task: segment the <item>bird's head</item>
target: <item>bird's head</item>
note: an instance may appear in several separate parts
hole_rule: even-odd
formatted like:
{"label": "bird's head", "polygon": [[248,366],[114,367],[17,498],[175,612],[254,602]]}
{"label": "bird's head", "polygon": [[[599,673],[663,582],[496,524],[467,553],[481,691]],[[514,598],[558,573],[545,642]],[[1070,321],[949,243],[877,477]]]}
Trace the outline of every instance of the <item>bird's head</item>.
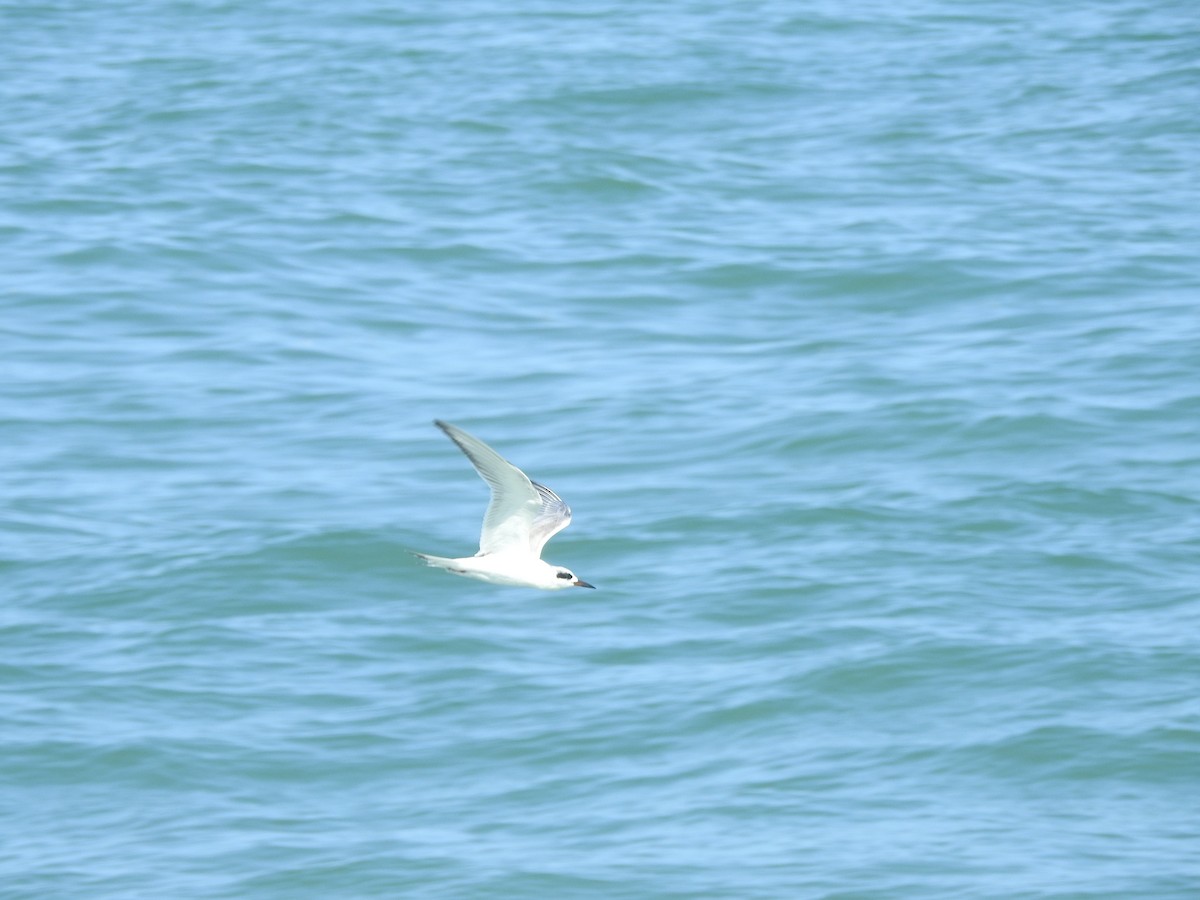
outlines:
{"label": "bird's head", "polygon": [[581,587],[594,589],[594,586],[577,578],[571,571],[565,568],[556,566],[551,566],[554,574],[554,589],[558,589],[572,587]]}

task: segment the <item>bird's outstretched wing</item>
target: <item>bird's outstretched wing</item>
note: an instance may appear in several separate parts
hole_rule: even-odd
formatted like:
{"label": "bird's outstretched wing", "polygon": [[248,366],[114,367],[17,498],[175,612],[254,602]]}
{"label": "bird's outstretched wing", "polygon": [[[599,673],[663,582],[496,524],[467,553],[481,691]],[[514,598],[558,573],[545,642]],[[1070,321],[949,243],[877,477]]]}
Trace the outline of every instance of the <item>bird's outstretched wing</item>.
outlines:
{"label": "bird's outstretched wing", "polygon": [[455,426],[436,419],[435,423],[462,450],[491,489],[491,499],[481,528],[479,556],[507,552],[528,553],[538,558],[546,542],[571,522],[570,509],[552,490],[531,480],[519,469],[507,461],[481,440]]}

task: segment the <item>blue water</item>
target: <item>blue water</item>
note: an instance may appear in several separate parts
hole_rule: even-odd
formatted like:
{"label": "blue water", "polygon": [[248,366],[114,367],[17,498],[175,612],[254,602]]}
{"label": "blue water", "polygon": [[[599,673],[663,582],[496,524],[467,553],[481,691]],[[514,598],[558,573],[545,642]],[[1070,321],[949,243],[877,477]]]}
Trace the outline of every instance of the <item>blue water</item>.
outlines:
{"label": "blue water", "polygon": [[[1200,896],[1200,97],[1200,20],[1192,3],[787,4],[468,3],[410,8],[379,3],[61,2],[0,8],[0,487],[0,897],[8,898],[1192,898]],[[498,588],[424,568],[405,552],[473,553],[487,489],[430,420],[439,416],[471,430],[571,503],[576,520],[545,552],[599,589],[553,593]]]}

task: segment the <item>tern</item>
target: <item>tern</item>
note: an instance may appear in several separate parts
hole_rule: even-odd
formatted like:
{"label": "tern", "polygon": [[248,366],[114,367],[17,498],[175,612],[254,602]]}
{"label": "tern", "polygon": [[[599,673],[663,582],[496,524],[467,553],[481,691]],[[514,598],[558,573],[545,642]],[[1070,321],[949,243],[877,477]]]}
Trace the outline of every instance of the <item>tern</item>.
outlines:
{"label": "tern", "polygon": [[595,588],[590,584],[579,579],[568,569],[545,562],[540,558],[546,542],[571,523],[571,509],[553,490],[531,479],[482,441],[462,429],[441,420],[433,422],[462,450],[491,490],[491,499],[483,520],[479,552],[473,557],[447,558],[418,553],[413,554],[430,566],[441,568],[454,574],[496,584],[554,590],[572,587]]}

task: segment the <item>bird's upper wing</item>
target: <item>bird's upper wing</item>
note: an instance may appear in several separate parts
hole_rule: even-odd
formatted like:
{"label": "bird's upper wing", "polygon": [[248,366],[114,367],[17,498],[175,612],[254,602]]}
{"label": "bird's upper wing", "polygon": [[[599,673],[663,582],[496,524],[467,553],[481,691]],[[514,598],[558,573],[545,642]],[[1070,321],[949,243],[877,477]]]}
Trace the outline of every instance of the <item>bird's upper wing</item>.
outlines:
{"label": "bird's upper wing", "polygon": [[435,424],[445,432],[466,455],[491,490],[491,498],[481,529],[479,555],[503,552],[531,553],[537,558],[548,539],[570,523],[570,510],[553,491],[532,481],[519,469],[507,461],[481,440],[446,422],[435,420]]}

